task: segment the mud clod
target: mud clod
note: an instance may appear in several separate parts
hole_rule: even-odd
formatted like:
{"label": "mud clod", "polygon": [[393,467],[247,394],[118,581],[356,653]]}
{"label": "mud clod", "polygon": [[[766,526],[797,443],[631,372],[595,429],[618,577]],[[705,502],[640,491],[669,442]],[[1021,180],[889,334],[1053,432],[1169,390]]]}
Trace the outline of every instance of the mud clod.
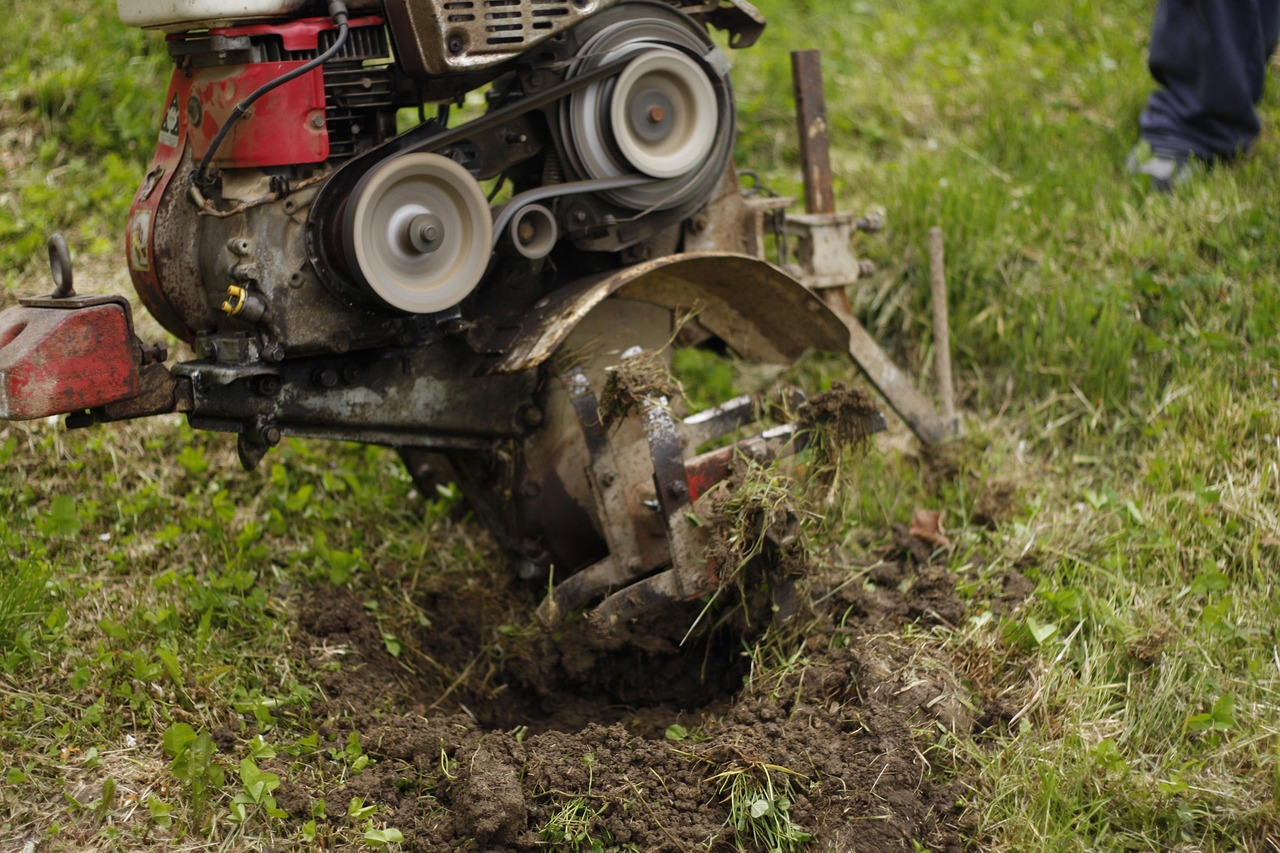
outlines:
{"label": "mud clod", "polygon": [[517,769],[509,758],[500,758],[482,747],[463,764],[456,781],[452,785],[451,803],[453,808],[455,833],[459,838],[473,837],[480,843],[511,843],[525,828],[528,806],[517,773]]}
{"label": "mud clod", "polygon": [[606,383],[600,394],[598,406],[604,426],[610,426],[630,414],[639,411],[646,400],[673,399],[680,393],[680,387],[660,354],[644,350],[621,359],[618,365],[608,370]]}

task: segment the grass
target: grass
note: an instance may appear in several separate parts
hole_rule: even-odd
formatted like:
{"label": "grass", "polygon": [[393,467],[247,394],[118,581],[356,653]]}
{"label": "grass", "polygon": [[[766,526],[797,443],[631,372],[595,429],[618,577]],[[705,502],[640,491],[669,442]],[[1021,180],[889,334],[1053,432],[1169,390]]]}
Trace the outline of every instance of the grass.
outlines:
{"label": "grass", "polygon": [[795,773],[781,766],[752,761],[734,762],[729,768],[711,777],[708,781],[715,782],[718,791],[728,804],[729,816],[726,824],[733,832],[735,846],[740,851],[761,850],[770,853],[794,853],[803,849],[813,837],[794,823],[789,814],[794,795],[791,777]]}
{"label": "grass", "polygon": [[[834,3],[758,3],[773,23],[760,46],[734,56],[742,131],[738,158],[782,193],[798,194],[786,50],[823,48],[839,201],[853,211],[882,205],[889,227],[858,245],[881,269],[854,297],[863,318],[902,361],[930,380],[926,230],[937,223],[946,233],[955,361],[969,436],[941,458],[886,445],[849,466],[860,487],[843,507],[837,545],[853,555],[877,546],[920,505],[945,510],[954,546],[947,556],[972,607],[966,624],[918,637],[949,654],[993,719],[975,739],[951,741],[947,771],[963,783],[972,844],[981,850],[1273,850],[1280,838],[1280,664],[1275,657],[1280,557],[1280,406],[1276,403],[1280,286],[1280,103],[1271,87],[1263,104],[1264,137],[1238,165],[1209,172],[1172,196],[1153,196],[1121,171],[1148,83],[1143,61],[1151,4],[956,0]],[[264,762],[293,779],[313,773],[309,703],[320,677],[290,664],[290,612],[305,584],[353,585],[381,605],[415,583],[398,566],[460,572],[484,558],[444,512],[413,513],[412,484],[382,451],[287,442],[253,475],[236,472],[231,444],[165,420],[76,434],[45,423],[0,427],[0,754],[0,841],[37,836],[52,849],[307,843],[307,833],[272,817]],[[0,49],[0,256],[6,302],[43,287],[42,246],[49,229],[64,229],[84,266],[121,268],[120,223],[148,157],[166,64],[160,40],[119,27],[107,6],[64,0],[6,6],[15,38]],[[361,804],[344,820],[311,822],[330,846],[397,843]],[[979,524],[974,509],[998,482],[1016,482],[1017,498],[1001,518]],[[990,592],[1015,571],[1035,584],[1031,598],[1013,610],[997,608]],[[233,746],[199,745],[224,723],[236,730]],[[256,755],[250,730],[270,736],[281,755]]]}

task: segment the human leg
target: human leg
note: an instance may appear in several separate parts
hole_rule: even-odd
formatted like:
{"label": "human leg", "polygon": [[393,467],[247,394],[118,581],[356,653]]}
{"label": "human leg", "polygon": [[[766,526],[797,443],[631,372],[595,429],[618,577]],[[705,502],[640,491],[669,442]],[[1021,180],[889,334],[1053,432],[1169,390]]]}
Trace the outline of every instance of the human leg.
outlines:
{"label": "human leg", "polygon": [[1152,29],[1149,65],[1153,76],[1162,88],[1153,91],[1140,118],[1141,136],[1158,155],[1185,160],[1189,154],[1209,162],[1230,158],[1248,148],[1261,130],[1255,108],[1263,93],[1266,64],[1280,32],[1280,0],[1159,0]]}

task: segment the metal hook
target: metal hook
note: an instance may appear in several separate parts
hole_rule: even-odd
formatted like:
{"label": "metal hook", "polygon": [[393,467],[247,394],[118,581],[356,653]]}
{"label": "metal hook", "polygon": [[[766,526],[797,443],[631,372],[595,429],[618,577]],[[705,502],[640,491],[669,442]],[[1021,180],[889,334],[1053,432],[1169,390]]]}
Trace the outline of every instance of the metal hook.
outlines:
{"label": "metal hook", "polygon": [[63,298],[72,297],[76,295],[73,285],[73,276],[70,256],[68,246],[62,234],[55,233],[50,238],[48,244],[49,261],[55,288],[50,298]]}

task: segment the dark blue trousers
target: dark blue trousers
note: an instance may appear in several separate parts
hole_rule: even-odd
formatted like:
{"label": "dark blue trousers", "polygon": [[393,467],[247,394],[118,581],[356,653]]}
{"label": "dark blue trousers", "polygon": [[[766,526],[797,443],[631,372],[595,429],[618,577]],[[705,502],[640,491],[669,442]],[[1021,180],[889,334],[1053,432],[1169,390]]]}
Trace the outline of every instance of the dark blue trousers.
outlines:
{"label": "dark blue trousers", "polygon": [[1162,88],[1153,91],[1140,118],[1141,135],[1151,146],[1195,155],[1208,161],[1231,158],[1249,147],[1261,130],[1255,107],[1263,95],[1267,62],[1280,34],[1280,0],[1159,0],[1152,29],[1149,60],[1150,72]]}

